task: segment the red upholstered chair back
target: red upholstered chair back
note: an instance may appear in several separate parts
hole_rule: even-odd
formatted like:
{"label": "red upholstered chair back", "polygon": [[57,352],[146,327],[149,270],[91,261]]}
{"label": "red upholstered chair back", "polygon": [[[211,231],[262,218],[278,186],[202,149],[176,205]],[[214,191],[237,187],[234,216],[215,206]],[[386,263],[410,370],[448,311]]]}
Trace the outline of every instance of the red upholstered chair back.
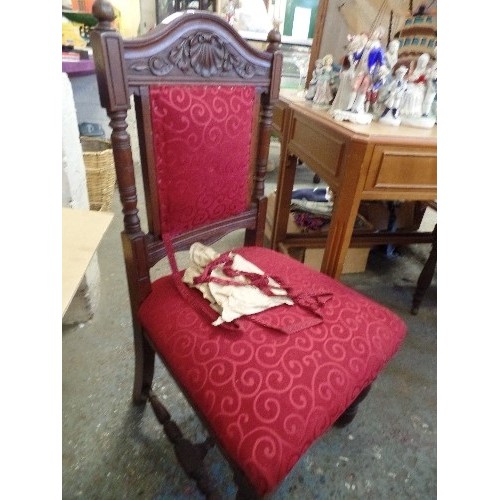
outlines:
{"label": "red upholstered chair back", "polygon": [[[112,12],[104,19],[107,2],[96,2],[100,21],[91,34],[91,38],[101,101],[110,116],[111,137],[124,218],[123,244],[133,311],[151,291],[149,269],[166,255],[162,239],[168,234],[175,250],[184,250],[197,240],[208,245],[233,230],[245,228],[245,244],[262,244],[266,206],[264,183],[268,155],[273,103],[278,99],[282,57],[278,50],[280,33],[270,32],[268,50],[263,53],[253,48],[219,17],[207,12],[184,12],[172,15],[146,35],[130,40],[123,39],[112,27]],[[134,99],[141,170],[134,168],[140,162],[133,155],[127,117],[132,95]],[[143,185],[148,227],[142,227],[138,212],[138,187]],[[143,183],[136,183],[136,174],[142,170]]]}
{"label": "red upholstered chair back", "polygon": [[152,86],[149,91],[152,133],[151,137],[158,203],[161,232],[173,235],[240,214],[250,207],[250,193],[248,188],[252,172],[250,168],[253,155],[252,132],[255,126],[255,105],[258,101],[255,86],[215,86],[211,85],[169,86]]}

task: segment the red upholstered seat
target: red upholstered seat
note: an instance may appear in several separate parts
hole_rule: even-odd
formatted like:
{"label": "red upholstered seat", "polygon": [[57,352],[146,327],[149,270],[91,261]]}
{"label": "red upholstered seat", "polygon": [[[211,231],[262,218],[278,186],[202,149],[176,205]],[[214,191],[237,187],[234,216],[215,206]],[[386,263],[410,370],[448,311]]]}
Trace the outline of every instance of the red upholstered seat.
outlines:
{"label": "red upholstered seat", "polygon": [[[398,348],[406,331],[405,323],[392,312],[337,281],[304,266],[287,256],[259,247],[245,247],[236,251],[266,272],[278,276],[295,291],[318,289],[331,291],[332,295],[322,308],[324,323],[289,335],[263,327],[246,318],[237,320],[242,330],[235,332],[212,326],[205,316],[192,306],[201,294],[196,290],[189,290],[194,302],[188,303],[179,293],[170,277],[164,277],[153,283],[153,290],[141,306],[139,316],[155,348],[197,407],[229,455],[246,473],[258,493],[263,494],[273,490],[317,437],[330,427],[365,387],[369,385]],[[269,310],[266,314],[286,316],[288,305]]]}

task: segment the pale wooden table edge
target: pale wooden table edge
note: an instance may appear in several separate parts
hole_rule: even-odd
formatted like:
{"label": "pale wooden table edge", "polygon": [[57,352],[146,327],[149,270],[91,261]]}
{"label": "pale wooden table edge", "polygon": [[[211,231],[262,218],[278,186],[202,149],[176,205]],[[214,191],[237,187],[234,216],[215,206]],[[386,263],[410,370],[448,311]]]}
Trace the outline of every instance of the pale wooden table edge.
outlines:
{"label": "pale wooden table edge", "polygon": [[64,315],[77,291],[83,277],[92,258],[95,253],[102,238],[114,217],[114,213],[84,210],[62,207],[62,315]]}

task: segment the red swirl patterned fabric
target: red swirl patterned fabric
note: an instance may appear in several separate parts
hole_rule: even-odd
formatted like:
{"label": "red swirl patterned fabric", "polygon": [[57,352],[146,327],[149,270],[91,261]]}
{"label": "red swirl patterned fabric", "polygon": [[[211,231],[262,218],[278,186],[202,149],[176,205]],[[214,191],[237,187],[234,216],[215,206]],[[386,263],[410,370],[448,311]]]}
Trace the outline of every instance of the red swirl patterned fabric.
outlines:
{"label": "red swirl patterned fabric", "polygon": [[[189,303],[180,296],[170,275],[153,282],[153,291],[140,308],[139,316],[153,344],[213,430],[230,456],[245,472],[259,494],[270,492],[279,484],[310,445],[332,425],[365,387],[370,384],[399,347],[406,333],[405,323],[391,311],[330,277],[309,268],[285,255],[261,247],[246,247],[235,251],[264,271],[277,277],[294,291],[330,292],[330,297],[321,308],[323,322],[289,335],[259,325],[247,318],[238,319],[239,331],[230,331],[214,327],[194,304],[202,296],[197,290],[188,289],[194,300]],[[296,322],[301,313],[292,306],[282,306],[266,311],[268,321],[284,324]]]}
{"label": "red swirl patterned fabric", "polygon": [[252,86],[233,86],[223,87],[204,85],[184,86],[150,86],[151,119],[162,229],[163,233],[176,234],[244,211],[248,204],[248,184],[251,130],[256,91]]}

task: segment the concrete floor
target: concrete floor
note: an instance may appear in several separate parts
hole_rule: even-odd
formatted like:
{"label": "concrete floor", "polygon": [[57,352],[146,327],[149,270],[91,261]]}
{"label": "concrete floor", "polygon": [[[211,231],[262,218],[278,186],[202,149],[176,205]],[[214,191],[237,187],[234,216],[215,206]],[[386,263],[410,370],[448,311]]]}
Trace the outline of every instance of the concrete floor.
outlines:
{"label": "concrete floor", "polygon": [[[392,309],[408,323],[408,333],[404,345],[377,379],[352,424],[343,430],[333,428],[310,448],[270,499],[431,499],[437,496],[436,424],[436,276],[425,297],[418,315],[413,317],[409,311],[416,281],[429,250],[428,244],[403,248],[399,257],[388,258],[382,251],[371,251],[366,272],[342,276],[342,281]],[[98,250],[101,279],[101,299],[93,319],[84,324],[62,327],[62,406],[63,410],[62,447],[62,499],[196,499],[201,497],[177,464],[174,454],[150,408],[140,409],[131,405],[133,362],[132,330],[120,237],[122,221],[117,193],[112,207],[116,215]],[[157,363],[155,391],[165,400],[169,400],[169,411],[188,437],[202,440],[205,436],[201,425],[164,369]],[[229,468],[218,449],[211,449],[205,462],[213,482],[224,499],[234,498],[235,489]],[[298,172],[306,186],[312,175],[304,165]],[[269,174],[266,190],[274,189],[275,170]]]}

